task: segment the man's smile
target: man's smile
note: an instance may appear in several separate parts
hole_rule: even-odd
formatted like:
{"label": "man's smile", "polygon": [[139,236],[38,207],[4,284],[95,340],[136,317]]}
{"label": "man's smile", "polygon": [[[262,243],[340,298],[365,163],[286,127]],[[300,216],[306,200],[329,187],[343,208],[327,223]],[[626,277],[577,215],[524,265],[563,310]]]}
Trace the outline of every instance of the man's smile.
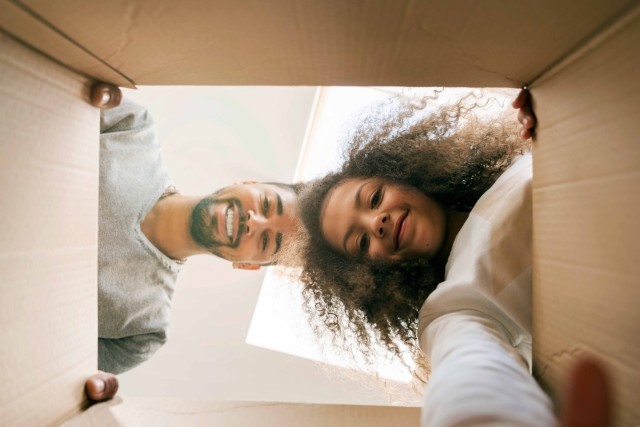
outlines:
{"label": "man's smile", "polygon": [[227,207],[226,212],[226,229],[227,237],[229,238],[229,242],[233,242],[234,220],[235,214],[231,204],[230,203]]}
{"label": "man's smile", "polygon": [[243,208],[239,200],[231,199],[227,203],[226,208],[222,209],[220,215],[222,230],[219,229],[221,236],[229,247],[235,247],[239,244],[240,240],[246,229],[245,224],[246,219]]}

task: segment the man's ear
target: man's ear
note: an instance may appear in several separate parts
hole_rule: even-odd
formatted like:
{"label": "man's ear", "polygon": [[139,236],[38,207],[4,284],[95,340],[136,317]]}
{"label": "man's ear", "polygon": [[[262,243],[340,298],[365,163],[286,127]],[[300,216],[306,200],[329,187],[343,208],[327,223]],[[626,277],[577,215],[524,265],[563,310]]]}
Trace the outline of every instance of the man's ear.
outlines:
{"label": "man's ear", "polygon": [[262,267],[258,264],[248,263],[243,263],[233,262],[231,266],[235,269],[254,270],[258,270]]}

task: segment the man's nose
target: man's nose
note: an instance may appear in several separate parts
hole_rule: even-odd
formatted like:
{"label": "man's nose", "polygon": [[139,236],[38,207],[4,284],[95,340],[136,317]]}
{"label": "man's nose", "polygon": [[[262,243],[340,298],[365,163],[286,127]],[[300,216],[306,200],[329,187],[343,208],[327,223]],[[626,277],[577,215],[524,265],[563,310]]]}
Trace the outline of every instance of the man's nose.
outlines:
{"label": "man's nose", "polygon": [[389,233],[388,229],[390,224],[389,217],[388,213],[377,213],[371,216],[370,223],[370,228],[373,235],[377,237],[382,238]]}
{"label": "man's nose", "polygon": [[248,210],[246,214],[246,219],[245,223],[246,229],[246,235],[251,236],[257,233],[261,233],[266,224],[266,218],[261,214],[251,210]]}

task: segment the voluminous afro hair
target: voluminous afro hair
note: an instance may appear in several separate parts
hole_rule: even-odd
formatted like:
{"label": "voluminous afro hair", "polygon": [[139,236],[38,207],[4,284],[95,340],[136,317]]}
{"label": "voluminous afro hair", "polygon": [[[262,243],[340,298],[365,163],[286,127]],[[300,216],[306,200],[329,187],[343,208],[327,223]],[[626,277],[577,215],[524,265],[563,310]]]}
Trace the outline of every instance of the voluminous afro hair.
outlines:
{"label": "voluminous afro hair", "polygon": [[467,96],[455,104],[428,111],[426,102],[405,103],[390,111],[386,105],[364,121],[352,135],[344,163],[338,171],[308,185],[300,198],[300,215],[308,238],[301,251],[303,292],[306,310],[317,334],[330,330],[343,348],[351,352],[355,349],[366,357],[373,358],[372,351],[375,342],[381,343],[388,351],[403,360],[399,344],[417,350],[416,334],[419,309],[428,296],[443,279],[443,271],[438,271],[425,259],[410,259],[397,264],[362,258],[351,258],[332,248],[324,238],[321,228],[322,213],[327,194],[345,179],[379,177],[388,182],[411,187],[437,200],[447,208],[469,212],[480,197],[509,165],[514,157],[528,148],[519,138],[514,114],[482,121],[474,111],[481,108],[472,96]]}

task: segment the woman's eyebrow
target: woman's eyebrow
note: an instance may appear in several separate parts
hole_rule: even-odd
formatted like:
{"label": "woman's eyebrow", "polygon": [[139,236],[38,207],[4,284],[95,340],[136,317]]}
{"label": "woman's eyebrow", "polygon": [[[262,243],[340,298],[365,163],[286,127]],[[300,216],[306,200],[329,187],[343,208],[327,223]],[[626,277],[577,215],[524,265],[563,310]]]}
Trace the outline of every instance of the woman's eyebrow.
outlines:
{"label": "woman's eyebrow", "polygon": [[[347,249],[347,243],[352,234],[354,230],[354,226],[355,225],[351,224],[346,233],[343,239],[342,244],[343,249],[347,255],[351,255]],[[360,196],[362,191],[364,187],[369,181],[365,181],[364,183],[359,186],[356,192],[355,196],[354,207],[355,205],[355,210],[359,210],[361,205],[361,200]]]}
{"label": "woman's eyebrow", "polygon": [[366,182],[364,182],[364,183],[360,185],[356,192],[355,197],[355,207],[357,211],[360,208],[361,204],[360,196],[364,186],[368,183]]}
{"label": "woman's eyebrow", "polygon": [[344,251],[347,255],[351,255],[348,250],[347,247],[347,243],[352,233],[353,233],[354,227],[352,224],[347,231],[344,237],[342,242],[342,246]]}

